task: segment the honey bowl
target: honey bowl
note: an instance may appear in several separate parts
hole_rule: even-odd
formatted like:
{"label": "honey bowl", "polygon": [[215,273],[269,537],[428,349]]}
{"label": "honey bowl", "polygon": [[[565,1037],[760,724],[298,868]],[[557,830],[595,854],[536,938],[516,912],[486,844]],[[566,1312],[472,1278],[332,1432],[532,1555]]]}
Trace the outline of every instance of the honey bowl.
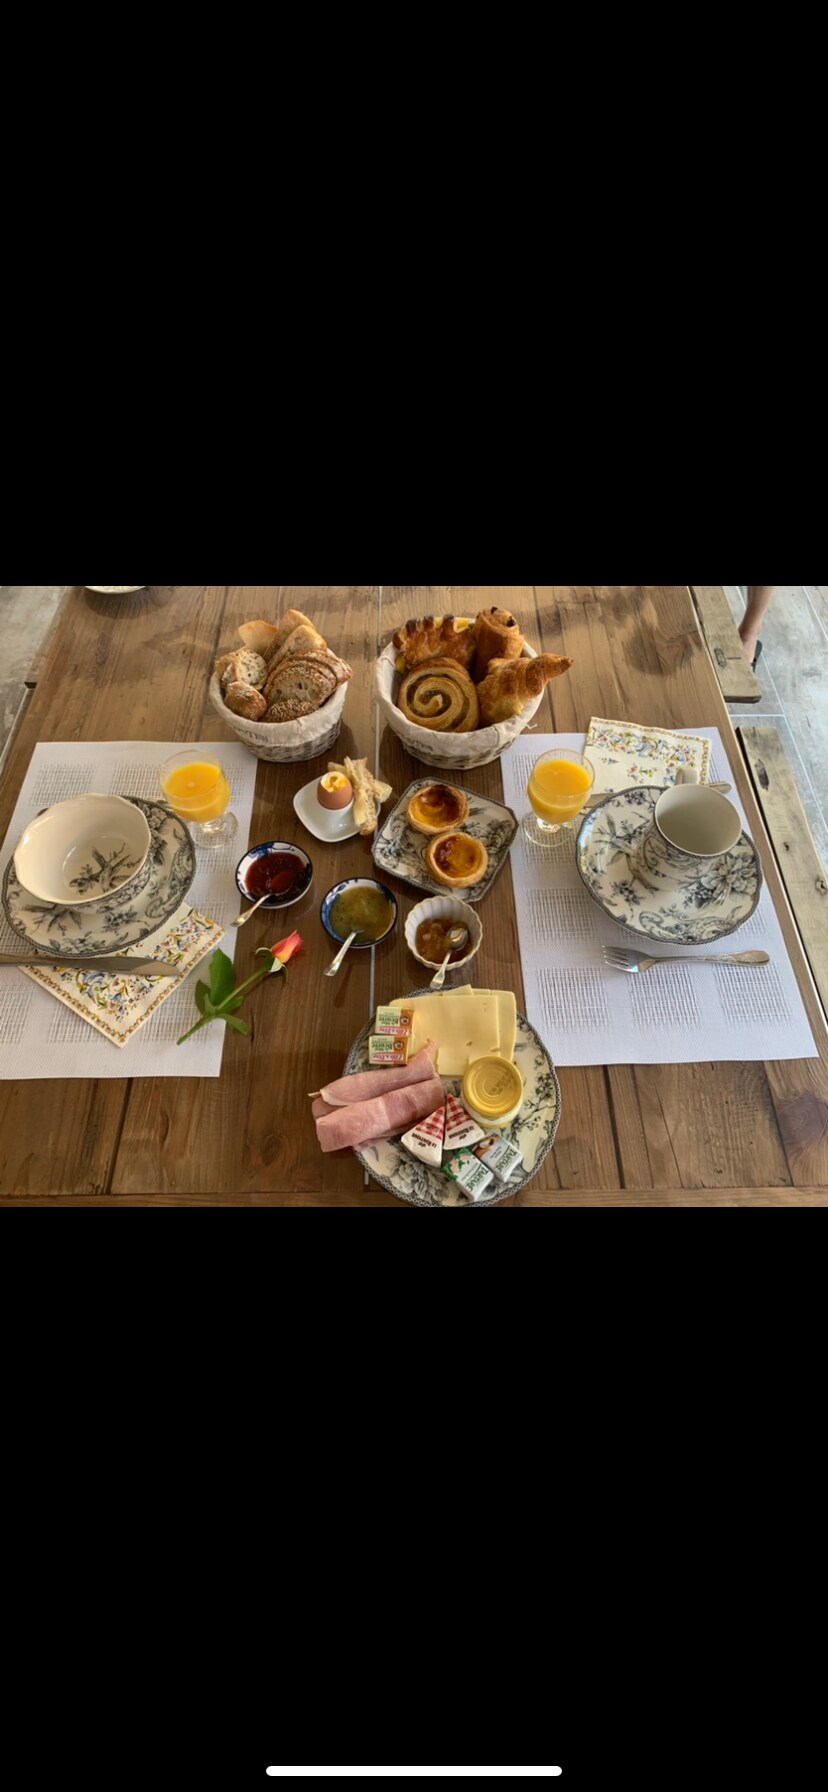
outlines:
{"label": "honey bowl", "polygon": [[428,923],[435,923],[447,929],[457,926],[465,926],[469,933],[469,940],[462,958],[448,964],[448,973],[452,974],[468,965],[478,952],[483,941],[483,928],[475,910],[469,905],[452,896],[427,898],[415,906],[406,919],[405,928],[406,943],[414,958],[432,971],[439,969],[442,959],[434,960],[425,957],[417,948],[417,938],[422,926]]}

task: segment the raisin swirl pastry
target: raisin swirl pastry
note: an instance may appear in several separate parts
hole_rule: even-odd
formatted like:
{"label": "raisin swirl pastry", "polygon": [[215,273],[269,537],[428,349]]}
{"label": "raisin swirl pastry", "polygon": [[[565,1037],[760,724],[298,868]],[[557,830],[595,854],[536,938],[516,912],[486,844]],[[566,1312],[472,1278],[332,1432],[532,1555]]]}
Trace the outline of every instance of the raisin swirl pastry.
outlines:
{"label": "raisin swirl pastry", "polygon": [[465,733],[474,731],[479,727],[480,711],[476,688],[463,668],[450,660],[437,659],[414,670],[403,680],[398,697],[398,707],[409,721],[432,731],[448,733]]}

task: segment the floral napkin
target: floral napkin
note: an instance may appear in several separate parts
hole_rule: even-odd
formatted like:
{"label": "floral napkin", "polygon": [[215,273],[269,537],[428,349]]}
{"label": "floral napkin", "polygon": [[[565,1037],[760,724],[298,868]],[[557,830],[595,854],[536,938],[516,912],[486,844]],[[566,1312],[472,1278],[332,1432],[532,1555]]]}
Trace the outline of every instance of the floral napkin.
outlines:
{"label": "floral napkin", "polygon": [[[160,979],[81,970],[67,966],[62,968],[24,969],[24,973],[80,1015],[114,1044],[122,1048],[170,995],[181,986],[183,979]],[[184,903],[164,926],[139,945],[127,949],[120,955],[142,959],[151,958],[191,970],[219,943],[224,931],[214,922]]]}
{"label": "floral napkin", "polygon": [[676,783],[679,769],[696,769],[700,784],[708,781],[710,760],[710,741],[662,728],[651,728],[629,722],[592,718],[584,751],[595,769],[594,792],[615,792],[637,785],[662,786]]}

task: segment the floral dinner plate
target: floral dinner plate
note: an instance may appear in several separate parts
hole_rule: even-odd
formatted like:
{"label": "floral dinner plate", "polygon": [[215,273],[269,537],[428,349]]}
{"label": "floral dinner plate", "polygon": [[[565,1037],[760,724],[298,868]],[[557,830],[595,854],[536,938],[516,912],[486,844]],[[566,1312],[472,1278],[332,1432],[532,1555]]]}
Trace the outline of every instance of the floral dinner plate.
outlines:
{"label": "floral dinner plate", "polygon": [[607,797],[587,814],[578,833],[576,860],[580,875],[590,895],[608,916],[635,933],[660,941],[694,945],[714,942],[738,930],[754,913],[760,901],[763,879],[759,856],[753,843],[744,832],[735,848],[711,865],[709,860],[695,881],[665,893],[636,875],[633,864],[637,848],[649,827],[662,789],[636,787]]}
{"label": "floral dinner plate", "polygon": [[25,890],[17,878],[12,857],[4,875],[2,897],[6,916],[15,933],[46,955],[65,958],[111,954],[144,941],[175,913],[192,885],[196,868],[195,848],[185,824],[161,803],[129,798],[146,817],[152,835],[148,861],[152,866],[146,885],[135,892],[131,886],[105,900],[76,909],[45,904]]}
{"label": "floral dinner plate", "polygon": [[[502,1135],[518,1148],[523,1156],[523,1166],[504,1184],[493,1180],[481,1199],[472,1203],[443,1173],[412,1158],[396,1140],[382,1141],[354,1153],[371,1178],[398,1198],[420,1207],[491,1206],[509,1198],[533,1180],[553,1145],[561,1115],[561,1092],[555,1068],[543,1043],[529,1022],[518,1012],[515,1059],[525,1084],[524,1104],[518,1120]],[[372,1021],[358,1037],[345,1064],[345,1076],[369,1069],[368,1043],[375,1026]],[[443,1079],[444,1089],[461,1099],[461,1080]],[[411,993],[405,1000],[433,993],[428,987]]]}

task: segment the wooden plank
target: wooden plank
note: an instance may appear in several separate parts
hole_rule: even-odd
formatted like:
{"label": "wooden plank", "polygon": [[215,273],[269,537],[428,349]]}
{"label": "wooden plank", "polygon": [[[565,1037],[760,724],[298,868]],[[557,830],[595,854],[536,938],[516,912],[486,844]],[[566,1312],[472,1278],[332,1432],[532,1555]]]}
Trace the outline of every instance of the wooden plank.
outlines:
{"label": "wooden plank", "polygon": [[[538,1174],[537,1187],[545,1191],[562,1187],[618,1186],[619,1169],[605,1075],[602,1069],[574,1068],[561,1071],[562,1116],[555,1148]],[[541,648],[542,638],[534,587],[384,587],[381,637],[385,639],[408,618],[434,613],[476,616],[481,609],[505,608],[515,616],[531,645]],[[511,866],[507,865],[478,910],[484,931],[483,946],[463,980],[481,987],[514,989],[520,1007],[525,1011]],[[383,771],[399,794],[415,777],[427,775],[431,768],[411,758],[387,724],[383,729],[380,754]],[[465,773],[457,780],[464,786],[503,803],[503,783],[500,762]],[[388,994],[398,995],[427,981],[420,966],[408,955],[401,930],[393,963],[396,976],[407,980]],[[397,882],[404,914],[419,900],[415,891]],[[535,721],[540,732],[553,726],[546,697]]]}
{"label": "wooden plank", "polygon": [[[203,675],[193,677],[193,665],[212,655],[225,602],[224,588],[153,588],[143,597],[108,600],[74,587],[64,601],[48,658],[10,753],[0,793],[0,839],[4,836],[36,742],[61,739],[199,738],[192,722],[203,710]],[[118,1079],[49,1081],[47,1098],[39,1081],[0,1082],[0,1192],[11,1195],[65,1193],[100,1195],[108,1189],[129,1088],[127,1076]]]}
{"label": "wooden plank", "polygon": [[620,1165],[619,1180],[630,1187],[724,1188],[756,1181],[763,1185],[828,1182],[828,1140],[820,1131],[822,1103],[828,1099],[828,1034],[807,971],[726,706],[701,639],[688,588],[537,588],[544,649],[575,657],[572,673],[548,687],[557,731],[585,731],[593,713],[672,727],[718,726],[782,924],[823,1060],[772,1066],[753,1065],[614,1067],[607,1073]]}
{"label": "wooden plank", "polygon": [[[647,1208],[680,1207],[823,1207],[828,1205],[828,1191],[823,1187],[783,1188],[746,1186],[719,1190],[658,1188],[642,1192],[623,1189],[585,1188],[581,1190],[542,1191],[533,1183],[519,1194],[497,1205],[494,1211],[516,1207],[592,1208],[602,1207]],[[345,1196],[339,1201],[318,1190],[313,1196],[297,1195],[252,1196],[244,1194],[161,1194],[149,1201],[142,1195],[88,1197],[44,1196],[22,1196],[16,1201],[0,1198],[0,1207],[26,1207],[195,1207],[207,1205],[219,1207],[352,1206],[358,1202]],[[392,1207],[400,1211],[415,1211],[408,1203],[398,1201],[374,1188],[360,1194],[358,1205],[368,1207]]]}
{"label": "wooden plank", "polygon": [[67,595],[72,588],[66,588],[63,598],[59,602],[51,622],[40,644],[28,670],[26,681],[28,685],[36,685],[40,680],[49,662],[60,622]]}
{"label": "wooden plank", "polygon": [[761,701],[763,694],[762,689],[745,656],[741,641],[724,589],[720,587],[692,587],[692,591],[715,672],[725,700],[730,703],[755,703]]}
{"label": "wooden plank", "polygon": [[[311,838],[294,815],[293,794],[326,770],[330,752],[311,762],[292,766],[260,762],[250,844],[272,839],[301,843],[311,856],[315,875],[310,893],[283,917],[259,914],[246,925],[236,954],[239,968],[254,964],[255,950],[298,928],[307,948],[285,986],[280,979],[255,992],[245,1012],[251,1038],[227,1033],[220,1080],[137,1079],[130,1096],[111,1187],[116,1194],[228,1199],[279,1204],[360,1205],[364,1195],[364,1174],[353,1156],[322,1157],[312,1119],[308,1094],[339,1073],[352,1042],[369,1018],[371,953],[352,953],[335,981],[321,975],[335,951],[318,918],[321,898],[339,878],[371,873],[371,842],[358,837],[333,848]],[[221,629],[221,649],[232,646],[239,623],[252,618],[275,619],[289,607],[302,609],[353,668],[341,734],[334,753],[374,757],[374,666],[377,650],[378,588],[228,588]],[[226,727],[208,705],[207,684],[214,653],[202,652],[196,678],[202,711],[193,720],[190,738],[199,739],[209,723],[220,738]],[[377,1205],[397,1205],[382,1190]]]}
{"label": "wooden plank", "polygon": [[820,859],[800,799],[798,789],[777,729],[772,725],[742,726],[738,731],[755,789],[810,967],[824,1007],[828,1011],[828,877]]}

